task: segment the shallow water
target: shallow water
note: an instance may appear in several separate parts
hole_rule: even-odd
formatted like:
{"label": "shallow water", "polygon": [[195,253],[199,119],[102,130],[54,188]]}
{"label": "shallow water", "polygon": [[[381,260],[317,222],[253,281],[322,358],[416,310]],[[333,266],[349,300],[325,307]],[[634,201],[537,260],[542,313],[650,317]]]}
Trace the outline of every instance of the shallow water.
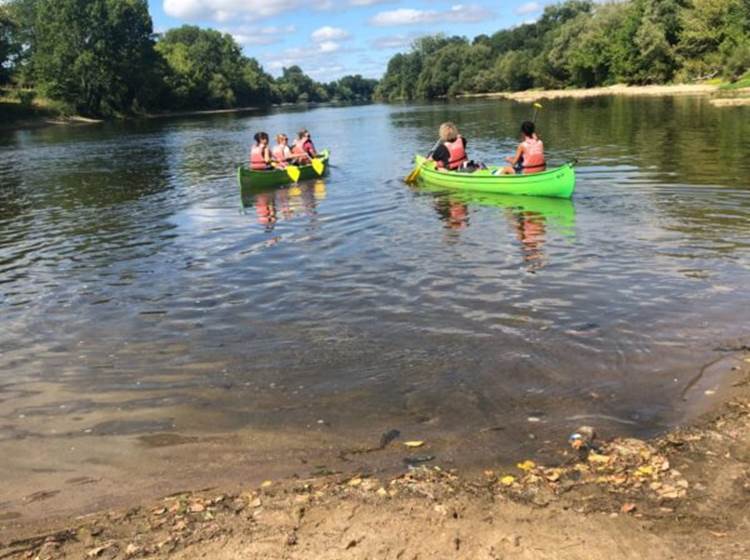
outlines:
{"label": "shallow water", "polygon": [[[111,438],[174,432],[186,437],[243,432],[296,433],[303,439],[309,430],[338,441],[377,442],[381,432],[396,427],[406,436],[442,442],[441,458],[468,465],[543,451],[583,422],[612,433],[650,435],[678,423],[705,405],[704,389],[721,385],[721,378],[695,379],[702,365],[721,355],[716,349],[749,332],[750,255],[750,111],[746,108],[712,108],[705,98],[600,98],[548,102],[538,119],[551,161],[579,159],[577,190],[573,201],[450,194],[403,185],[413,150],[429,149],[440,121],[455,120],[469,139],[470,157],[495,163],[514,149],[516,124],[528,116],[528,107],[506,101],[331,108],[24,131],[0,135],[0,443],[0,466],[17,474],[46,467],[61,442],[87,451],[65,459],[70,471],[87,462]],[[318,147],[330,147],[335,168],[325,180],[265,193],[239,193],[234,172],[256,130],[293,132],[299,125],[311,129]],[[137,461],[149,462],[149,450],[140,448]]]}

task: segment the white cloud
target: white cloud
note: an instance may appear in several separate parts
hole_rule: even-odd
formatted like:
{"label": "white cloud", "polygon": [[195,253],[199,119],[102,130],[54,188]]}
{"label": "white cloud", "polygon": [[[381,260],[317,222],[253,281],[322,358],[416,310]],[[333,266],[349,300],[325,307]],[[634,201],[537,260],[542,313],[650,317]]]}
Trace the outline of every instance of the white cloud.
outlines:
{"label": "white cloud", "polygon": [[263,27],[249,26],[245,26],[222,28],[221,31],[232,35],[236,42],[242,45],[269,45],[283,41],[286,36],[296,31],[295,25],[282,26],[284,27],[274,26]]}
{"label": "white cloud", "polygon": [[324,26],[313,31],[311,35],[311,39],[316,42],[337,41],[343,40],[349,38],[350,34],[343,29],[329,26]]}
{"label": "white cloud", "polygon": [[277,15],[284,12],[296,9],[303,9],[311,7],[318,10],[332,7],[331,0],[192,0],[163,0],[163,9],[166,14],[175,18],[192,21],[212,21],[223,23],[239,19],[246,21],[252,21]]}
{"label": "white cloud", "polygon": [[349,0],[349,4],[355,6],[368,6],[380,4],[391,3],[395,2],[397,0]]}
{"label": "white cloud", "polygon": [[410,47],[414,40],[423,34],[419,32],[413,32],[411,33],[399,34],[377,37],[370,41],[371,46],[376,49],[400,49]]}
{"label": "white cloud", "polygon": [[445,11],[427,10],[421,10],[409,8],[402,8],[378,13],[369,20],[372,25],[381,27],[392,26],[410,25],[441,22],[462,23],[475,23],[493,17],[493,13],[482,6],[457,4]]}
{"label": "white cloud", "polygon": [[521,5],[515,9],[515,14],[520,15],[525,15],[540,12],[543,7],[537,2],[533,1],[531,2],[527,2]]}
{"label": "white cloud", "polygon": [[318,45],[319,52],[324,53],[330,53],[339,50],[340,46],[339,44],[333,41],[324,41]]}

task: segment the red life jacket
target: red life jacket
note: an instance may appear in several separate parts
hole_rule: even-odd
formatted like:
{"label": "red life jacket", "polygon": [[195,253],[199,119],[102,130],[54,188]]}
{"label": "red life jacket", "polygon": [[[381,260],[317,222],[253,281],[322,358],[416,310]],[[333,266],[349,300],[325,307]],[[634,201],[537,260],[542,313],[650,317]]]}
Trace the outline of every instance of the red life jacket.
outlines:
{"label": "red life jacket", "polygon": [[445,142],[444,145],[449,150],[450,158],[448,165],[448,169],[453,170],[459,169],[468,159],[465,151],[464,142],[461,136],[459,136],[452,142]]}
{"label": "red life jacket", "polygon": [[287,160],[288,156],[287,151],[289,147],[281,145],[276,145],[273,149],[271,155],[273,159],[277,162],[277,167],[282,168],[286,167],[288,164]]}
{"label": "red life jacket", "polygon": [[268,169],[269,166],[264,157],[264,149],[261,145],[256,145],[252,147],[250,155],[250,168],[254,170],[263,170]]}
{"label": "red life jacket", "polygon": [[543,143],[539,138],[528,138],[522,142],[523,152],[523,170],[524,174],[529,174],[541,172],[545,170],[546,166]]}

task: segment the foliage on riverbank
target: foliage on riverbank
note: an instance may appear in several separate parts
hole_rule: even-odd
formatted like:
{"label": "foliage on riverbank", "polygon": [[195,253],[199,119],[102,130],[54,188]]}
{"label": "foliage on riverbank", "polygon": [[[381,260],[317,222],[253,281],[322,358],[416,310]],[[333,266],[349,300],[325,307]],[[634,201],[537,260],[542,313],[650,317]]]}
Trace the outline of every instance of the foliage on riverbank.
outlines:
{"label": "foliage on riverbank", "polygon": [[617,83],[636,84],[658,84],[695,81],[718,77],[734,81],[750,69],[750,2],[746,0],[632,0],[602,4],[587,0],[569,0],[563,3],[548,6],[538,21],[469,40],[463,37],[428,36],[416,40],[411,52],[398,54],[390,59],[387,70],[376,91],[376,97],[387,100],[433,98],[460,94],[526,90],[531,88],[558,89],[570,87],[592,87]]}
{"label": "foliage on riverbank", "polygon": [[0,83],[33,88],[39,95],[61,104],[63,112],[108,117],[171,110],[223,109],[288,102],[367,101],[371,99],[377,81],[349,75],[327,84],[315,82],[297,66],[286,68],[278,79],[266,72],[256,59],[246,57],[231,35],[187,25],[155,36],[147,0],[12,0],[0,5]]}

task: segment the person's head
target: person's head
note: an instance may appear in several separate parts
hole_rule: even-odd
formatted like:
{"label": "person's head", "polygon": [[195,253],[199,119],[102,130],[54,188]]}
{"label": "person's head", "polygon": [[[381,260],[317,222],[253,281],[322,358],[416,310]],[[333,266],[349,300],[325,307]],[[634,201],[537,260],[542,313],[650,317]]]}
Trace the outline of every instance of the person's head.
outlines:
{"label": "person's head", "polygon": [[533,138],[535,134],[535,124],[530,121],[524,121],[521,126],[521,132],[525,137],[529,138]]}
{"label": "person's head", "polygon": [[276,140],[277,144],[282,145],[286,145],[288,141],[288,138],[286,134],[279,134],[276,136]]}
{"label": "person's head", "polygon": [[455,141],[459,134],[457,127],[451,122],[445,122],[440,125],[439,132],[439,136],[442,142],[451,142]]}
{"label": "person's head", "polygon": [[269,141],[269,137],[267,133],[263,132],[259,132],[254,135],[254,140],[255,138],[256,145],[267,145]]}
{"label": "person's head", "polygon": [[299,130],[298,135],[298,139],[302,141],[308,140],[310,138],[310,134],[308,130],[303,128]]}

